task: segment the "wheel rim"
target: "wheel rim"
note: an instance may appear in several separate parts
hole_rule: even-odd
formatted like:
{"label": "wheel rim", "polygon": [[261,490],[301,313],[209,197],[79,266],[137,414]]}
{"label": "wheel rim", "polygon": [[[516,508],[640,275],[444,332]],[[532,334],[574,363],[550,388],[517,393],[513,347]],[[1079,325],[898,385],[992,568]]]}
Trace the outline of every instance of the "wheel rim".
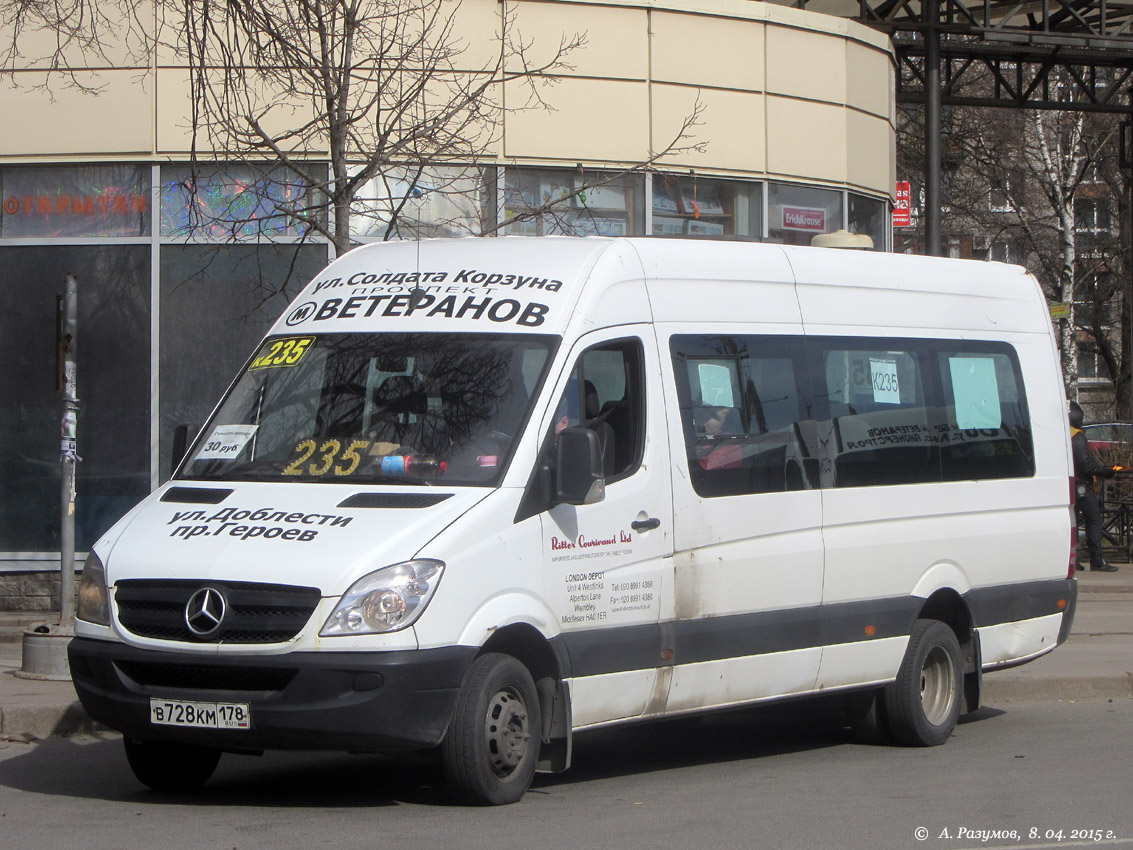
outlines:
{"label": "wheel rim", "polygon": [[485,733],[491,767],[497,777],[507,777],[513,773],[527,754],[530,735],[528,712],[523,696],[515,688],[505,687],[498,691],[489,702],[485,722]]}
{"label": "wheel rim", "polygon": [[951,712],[956,695],[955,680],[955,670],[951,656],[944,647],[936,646],[926,656],[921,672],[921,693],[922,709],[927,720],[933,725],[939,726],[946,722]]}

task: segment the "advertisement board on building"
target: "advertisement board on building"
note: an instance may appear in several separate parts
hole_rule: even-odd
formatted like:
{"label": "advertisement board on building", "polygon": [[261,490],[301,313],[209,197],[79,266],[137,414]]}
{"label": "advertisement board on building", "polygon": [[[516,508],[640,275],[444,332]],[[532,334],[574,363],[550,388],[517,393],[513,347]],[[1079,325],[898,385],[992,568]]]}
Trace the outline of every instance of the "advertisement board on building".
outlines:
{"label": "advertisement board on building", "polygon": [[907,227],[912,226],[911,217],[911,186],[909,181],[898,181],[896,185],[895,200],[892,216],[892,227]]}
{"label": "advertisement board on building", "polygon": [[781,229],[821,233],[827,232],[826,222],[827,218],[827,211],[822,208],[791,206],[784,205],[780,208],[781,212]]}

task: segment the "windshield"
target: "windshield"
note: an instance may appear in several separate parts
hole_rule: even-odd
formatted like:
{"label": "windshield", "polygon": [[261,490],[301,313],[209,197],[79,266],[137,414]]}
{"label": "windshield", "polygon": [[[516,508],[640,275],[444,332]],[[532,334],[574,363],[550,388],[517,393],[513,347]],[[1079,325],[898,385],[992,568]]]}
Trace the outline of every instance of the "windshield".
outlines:
{"label": "windshield", "polygon": [[557,340],[554,336],[512,335],[505,337],[468,334],[329,334],[268,338],[195,443],[178,477],[201,480],[306,481],[464,485],[492,485],[498,482],[527,416]]}

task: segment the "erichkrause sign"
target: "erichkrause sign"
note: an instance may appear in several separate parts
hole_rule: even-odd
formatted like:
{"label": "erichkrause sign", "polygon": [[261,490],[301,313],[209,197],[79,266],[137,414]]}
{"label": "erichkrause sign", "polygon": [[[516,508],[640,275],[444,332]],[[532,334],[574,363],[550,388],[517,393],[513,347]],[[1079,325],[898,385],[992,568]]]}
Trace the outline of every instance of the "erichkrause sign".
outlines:
{"label": "erichkrause sign", "polygon": [[781,223],[778,229],[802,231],[820,233],[826,232],[827,211],[825,209],[783,205],[779,207]]}

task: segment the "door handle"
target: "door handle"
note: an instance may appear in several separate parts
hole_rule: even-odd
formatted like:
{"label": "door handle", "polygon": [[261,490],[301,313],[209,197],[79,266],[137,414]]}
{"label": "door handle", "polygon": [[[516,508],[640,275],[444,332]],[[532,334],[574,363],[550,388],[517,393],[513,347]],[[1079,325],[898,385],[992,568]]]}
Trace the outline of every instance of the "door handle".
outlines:
{"label": "door handle", "polygon": [[659,527],[661,523],[660,519],[656,518],[650,518],[645,520],[636,520],[631,523],[631,528],[636,531],[645,531],[655,529]]}

